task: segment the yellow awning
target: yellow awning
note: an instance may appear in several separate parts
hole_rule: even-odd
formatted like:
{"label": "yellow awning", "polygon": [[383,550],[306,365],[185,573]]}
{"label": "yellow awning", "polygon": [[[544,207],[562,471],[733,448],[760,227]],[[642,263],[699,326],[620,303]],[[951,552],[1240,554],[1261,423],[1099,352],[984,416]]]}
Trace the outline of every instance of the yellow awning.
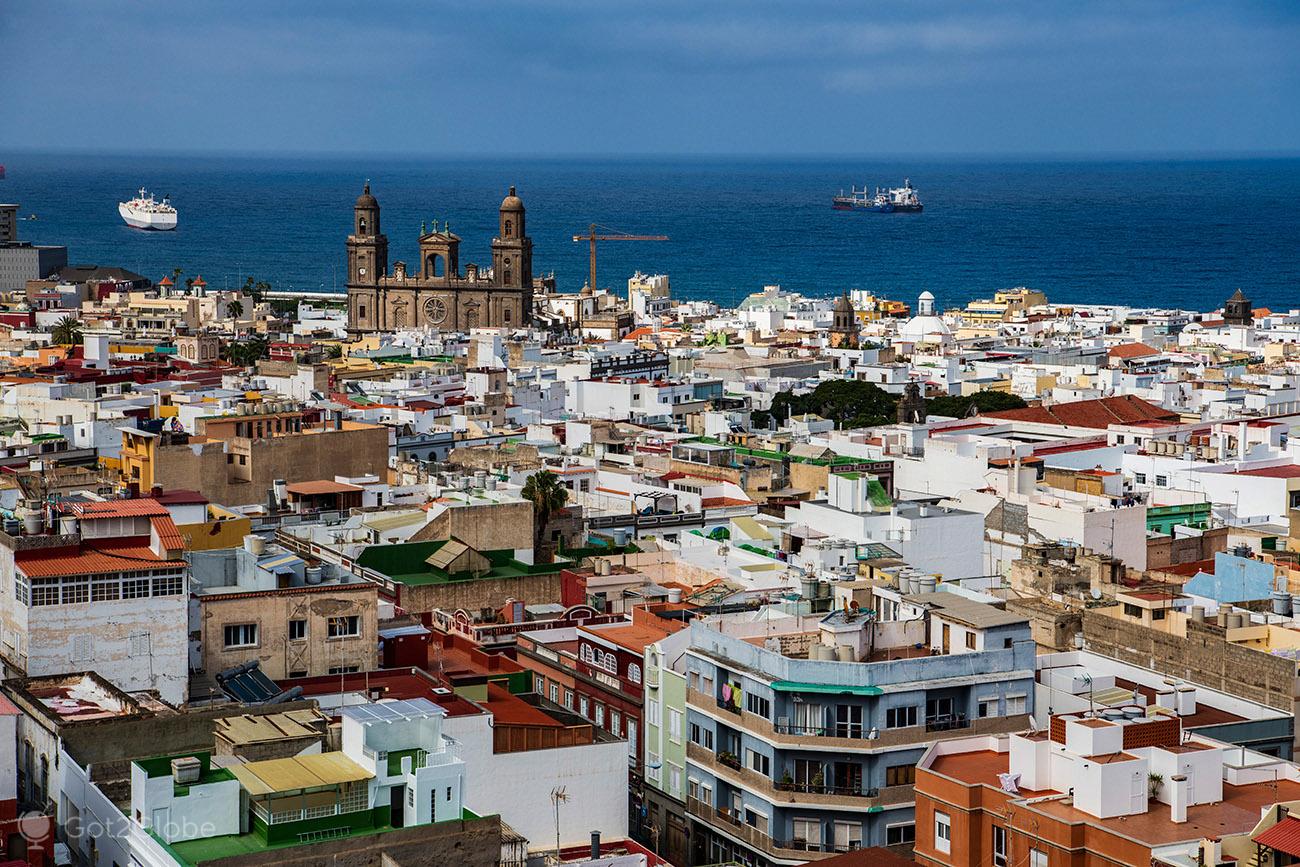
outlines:
{"label": "yellow awning", "polygon": [[251,796],[291,792],[372,779],[373,774],[358,765],[340,751],[232,765],[228,768]]}

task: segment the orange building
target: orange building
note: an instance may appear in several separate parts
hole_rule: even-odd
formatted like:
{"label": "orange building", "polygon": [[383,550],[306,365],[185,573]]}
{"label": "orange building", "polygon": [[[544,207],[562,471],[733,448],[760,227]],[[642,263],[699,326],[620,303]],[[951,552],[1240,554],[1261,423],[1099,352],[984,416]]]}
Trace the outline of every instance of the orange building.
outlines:
{"label": "orange building", "polygon": [[1211,867],[1239,863],[1225,852],[1219,838],[1252,832],[1269,806],[1300,798],[1300,768],[1289,762],[1184,732],[1177,717],[1100,718],[1082,715],[1052,717],[1050,730],[1000,737],[974,737],[931,745],[917,766],[915,859],[918,864],[951,867],[1114,867],[1121,865],[1184,864]]}

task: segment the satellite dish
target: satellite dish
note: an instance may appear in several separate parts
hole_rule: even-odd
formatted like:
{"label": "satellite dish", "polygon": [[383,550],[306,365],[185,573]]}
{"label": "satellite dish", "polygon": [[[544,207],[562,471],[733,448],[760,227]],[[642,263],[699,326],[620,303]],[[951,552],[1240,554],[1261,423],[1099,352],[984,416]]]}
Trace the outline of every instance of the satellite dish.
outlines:
{"label": "satellite dish", "polygon": [[1102,597],[1102,593],[1100,588],[1094,587],[1090,589],[1090,595],[1094,600],[1098,600]]}

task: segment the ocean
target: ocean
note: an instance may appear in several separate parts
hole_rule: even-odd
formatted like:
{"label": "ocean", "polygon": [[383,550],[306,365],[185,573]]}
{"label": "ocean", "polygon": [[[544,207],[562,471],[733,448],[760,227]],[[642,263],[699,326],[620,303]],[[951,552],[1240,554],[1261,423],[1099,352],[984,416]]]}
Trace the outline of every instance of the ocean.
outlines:
{"label": "ocean", "polygon": [[[239,285],[249,275],[282,289],[342,290],[352,204],[368,178],[380,203],[392,261],[414,262],[420,222],[447,221],[462,240],[461,263],[489,264],[497,207],[512,183],[526,204],[536,274],[554,273],[561,290],[577,290],[587,276],[587,245],[571,240],[593,222],[622,232],[668,235],[668,242],[606,242],[599,247],[600,284],[623,288],[633,271],[670,274],[674,297],[732,304],[769,283],[816,296],[858,287],[912,302],[925,289],[949,307],[1018,284],[1041,289],[1054,301],[1213,309],[1238,286],[1259,306],[1300,308],[1300,159],[1112,161],[1060,161],[699,158],[435,159],[278,157],[14,155],[0,157],[7,169],[0,200],[21,202],[23,240],[68,245],[70,262],[122,266],[157,280],[178,267],[216,287]],[[898,186],[907,176],[919,190],[926,211],[916,216],[833,211],[829,198],[849,185]],[[143,185],[158,195],[170,194],[180,213],[177,231],[153,234],[125,227],[115,207]]]}

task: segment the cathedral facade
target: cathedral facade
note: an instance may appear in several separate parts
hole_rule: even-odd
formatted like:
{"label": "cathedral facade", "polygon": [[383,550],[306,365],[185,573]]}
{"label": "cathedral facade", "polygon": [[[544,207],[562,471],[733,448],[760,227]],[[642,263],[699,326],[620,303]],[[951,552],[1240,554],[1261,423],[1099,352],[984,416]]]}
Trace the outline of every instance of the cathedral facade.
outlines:
{"label": "cathedral facade", "polygon": [[435,224],[432,231],[423,231],[418,240],[419,258],[414,268],[399,260],[389,270],[387,237],[381,232],[380,207],[367,184],[355,203],[353,232],[347,238],[348,273],[347,286],[349,331],[359,334],[422,327],[461,332],[478,327],[516,327],[529,323],[533,304],[532,243],[525,230],[525,207],[512,186],[499,208],[499,234],[491,241],[492,263],[490,272],[471,264],[462,271],[459,260],[459,237]]}

